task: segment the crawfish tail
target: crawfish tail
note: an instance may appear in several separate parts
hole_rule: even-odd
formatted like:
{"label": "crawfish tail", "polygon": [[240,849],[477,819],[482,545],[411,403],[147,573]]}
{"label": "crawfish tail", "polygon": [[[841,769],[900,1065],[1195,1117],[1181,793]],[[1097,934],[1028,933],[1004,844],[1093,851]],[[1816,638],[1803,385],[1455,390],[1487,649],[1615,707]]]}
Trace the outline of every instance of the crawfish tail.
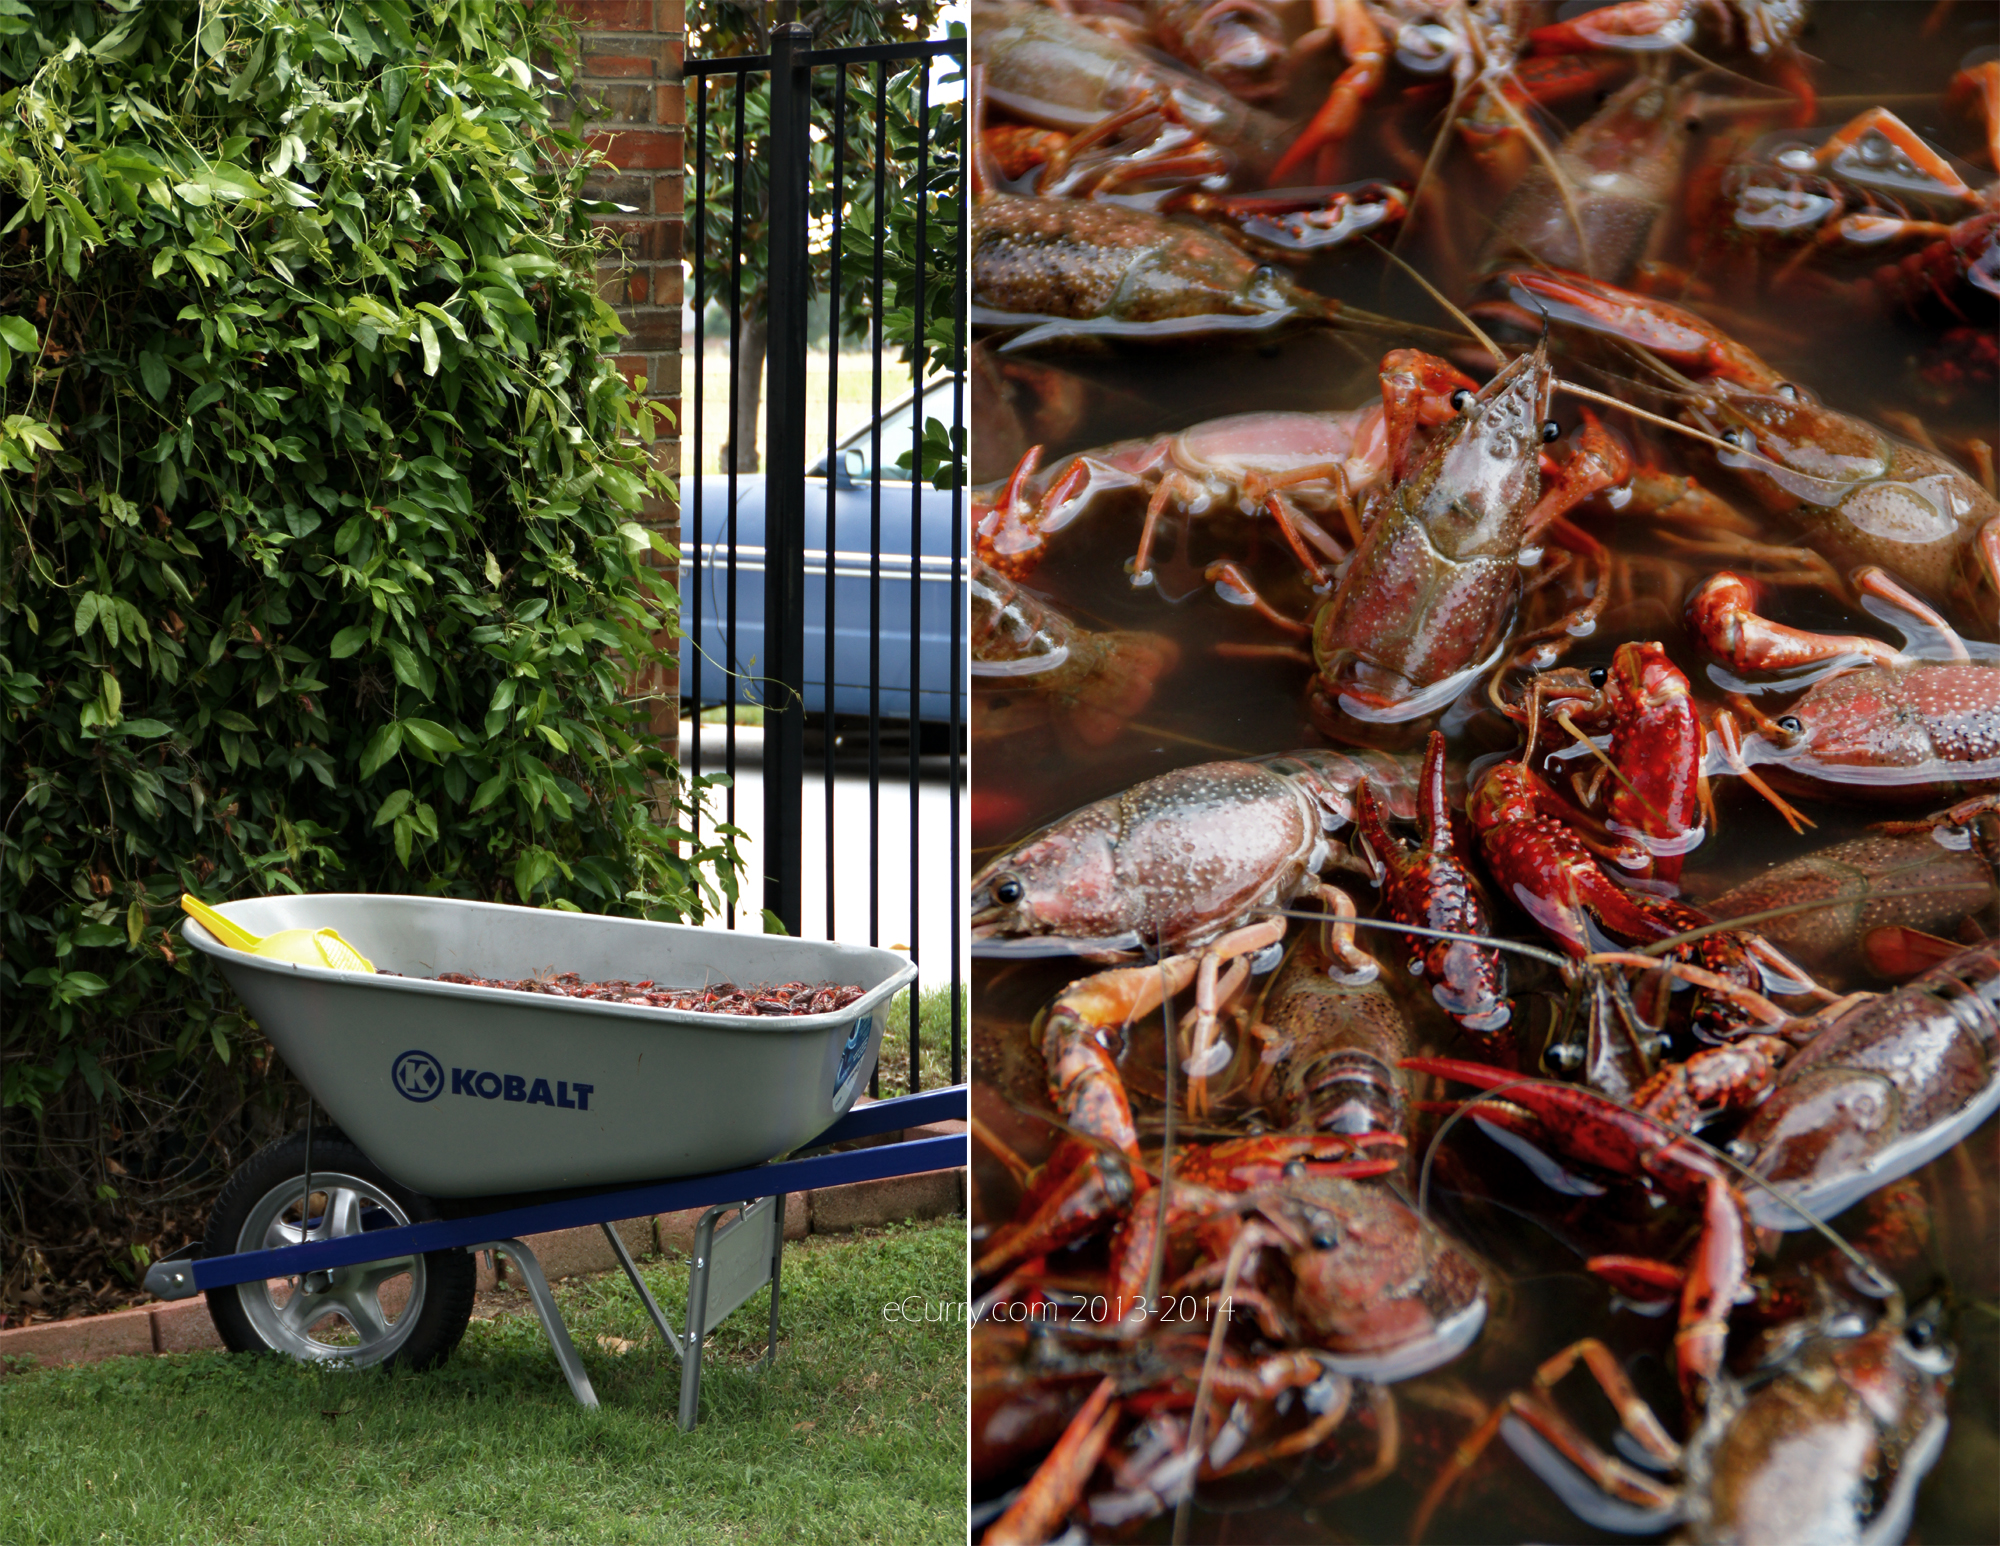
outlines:
{"label": "crawfish tail", "polygon": [[1786,1203],[1788,1199],[1822,1217],[1839,1213],[1875,1190],[1921,1166],[1969,1133],[2000,1105],[2000,954],[1984,943],[1968,948],[1904,986],[1866,1002],[1842,1015],[1792,1057],[1738,1138],[1755,1154],[1749,1168],[1781,1197],[1761,1187],[1749,1191],[1750,1208],[1758,1224],[1781,1229],[1806,1228],[1809,1221]]}

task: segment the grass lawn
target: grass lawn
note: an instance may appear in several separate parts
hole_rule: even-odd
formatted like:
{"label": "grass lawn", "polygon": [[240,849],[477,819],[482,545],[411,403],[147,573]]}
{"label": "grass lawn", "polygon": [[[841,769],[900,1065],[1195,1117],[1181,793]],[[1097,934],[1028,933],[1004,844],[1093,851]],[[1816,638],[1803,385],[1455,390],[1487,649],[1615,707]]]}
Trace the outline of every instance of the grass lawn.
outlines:
{"label": "grass lawn", "polygon": [[[964,1299],[965,1223],[951,1219],[788,1244],[779,1357],[769,1373],[756,1372],[769,1305],[759,1294],[713,1336],[705,1356],[700,1425],[687,1435],[676,1427],[679,1373],[621,1274],[559,1283],[555,1289],[603,1406],[591,1413],[574,1404],[531,1311],[475,1322],[451,1360],[425,1375],[317,1371],[276,1359],[200,1354],[125,1359],[0,1377],[0,1542],[415,1542],[419,1541],[706,1542],[963,1542],[965,1535],[965,1322],[884,1320],[883,1303],[909,1295],[953,1305]],[[686,1265],[655,1260],[641,1269],[663,1306],[685,1305]]]}
{"label": "grass lawn", "polygon": [[[920,1086],[926,1091],[951,1084],[951,990],[948,984],[919,989]],[[898,994],[887,1009],[878,1064],[879,1090],[884,1098],[909,1092],[909,992]],[[964,1081],[969,1047],[969,990],[962,987],[959,1026],[960,1050],[959,1080]]]}

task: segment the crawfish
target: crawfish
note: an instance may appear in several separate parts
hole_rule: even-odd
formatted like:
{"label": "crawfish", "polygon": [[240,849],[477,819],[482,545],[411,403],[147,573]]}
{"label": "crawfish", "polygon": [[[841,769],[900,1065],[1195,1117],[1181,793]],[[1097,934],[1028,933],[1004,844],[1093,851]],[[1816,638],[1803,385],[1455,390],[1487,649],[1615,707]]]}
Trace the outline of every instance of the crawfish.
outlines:
{"label": "crawfish", "polygon": [[[1651,1181],[1675,1199],[1696,1207],[1702,1222],[1691,1265],[1683,1277],[1676,1344],[1678,1371],[1683,1392],[1694,1405],[1721,1368],[1727,1333],[1726,1316],[1747,1282],[1750,1231],[1744,1203],[1720,1162],[1678,1129],[1581,1087],[1529,1079],[1485,1065],[1444,1058],[1405,1059],[1404,1068],[1492,1090],[1505,1097],[1507,1107],[1484,1103],[1479,1109],[1489,1125],[1524,1126],[1533,1138],[1573,1159],[1631,1179]],[[1516,1124],[1506,1108],[1525,1108],[1530,1120]]]}
{"label": "crawfish", "polygon": [[1523,259],[1614,280],[1628,277],[1646,252],[1655,224],[1678,184],[1686,141],[1685,110],[1678,93],[1663,83],[1642,77],[1627,84],[1556,148],[1546,164],[1538,161],[1526,170],[1496,216],[1481,266],[1493,267]]}
{"label": "crawfish", "polygon": [[982,1],[973,12],[973,62],[982,69],[986,101],[1027,123],[1047,129],[1072,132],[1093,130],[1106,120],[1136,112],[1169,113],[1258,179],[1272,165],[1287,128],[1283,122],[1250,106],[1220,86],[1156,60],[1093,29],[1043,7]]}
{"label": "crawfish", "polygon": [[973,204],[971,247],[971,319],[975,326],[1023,329],[1003,347],[1010,351],[1051,343],[1083,348],[1110,340],[1177,341],[1203,335],[1268,335],[1290,326],[1374,319],[1302,288],[1219,235],[1148,212],[1111,204],[988,193]]}
{"label": "crawfish", "polygon": [[1975,850],[1942,847],[1931,832],[1895,834],[1880,831],[1833,845],[1779,866],[1704,902],[1703,908],[1721,921],[1802,903],[1819,905],[1757,922],[1758,931],[1827,985],[1840,989],[1859,975],[1894,976],[1895,958],[1883,952],[1895,939],[1878,936],[1880,930],[1948,931],[2000,900],[1992,866]]}
{"label": "crawfish", "polygon": [[[1363,779],[1374,781],[1396,813],[1413,812],[1411,770],[1405,762],[1385,754],[1348,755],[1312,749],[1244,761],[1215,762],[1174,770],[1078,810],[999,856],[973,877],[970,899],[973,949],[978,953],[1084,954],[1102,958],[1140,947],[1185,962],[1182,951],[1201,950],[1192,1032],[1190,1104],[1201,1108],[1219,1008],[1230,990],[1221,976],[1225,960],[1270,953],[1285,934],[1284,920],[1270,911],[1323,888],[1318,875],[1335,861],[1330,833],[1352,821],[1354,791]],[[1100,1028],[1126,1023],[1137,1015],[1135,994],[1157,1006],[1157,974],[1138,972],[1101,987],[1067,1013],[1077,1026]],[[1362,956],[1353,969],[1373,968]]]}
{"label": "crawfish", "polygon": [[1461,936],[1457,938],[1408,937],[1410,974],[1431,979],[1433,996],[1445,1012],[1492,1051],[1506,1055],[1512,1040],[1496,1036],[1510,1021],[1513,1007],[1506,997],[1506,973],[1500,952],[1467,936],[1489,936],[1492,910],[1476,878],[1459,854],[1446,784],[1444,736],[1431,732],[1419,788],[1423,844],[1413,853],[1388,833],[1369,787],[1364,783],[1357,792],[1357,823],[1368,850],[1380,868],[1388,917],[1395,922]]}
{"label": "crawfish", "polygon": [[[1617,648],[1610,666],[1537,673],[1525,707],[1504,706],[1511,717],[1548,722],[1580,739],[1609,732],[1606,764],[1587,779],[1579,774],[1572,781],[1583,809],[1602,815],[1614,842],[1584,841],[1628,876],[1677,884],[1686,855],[1700,845],[1713,814],[1703,771],[1704,731],[1689,681],[1657,641],[1628,641]],[[1547,728],[1537,722],[1531,730],[1531,740]]]}
{"label": "crawfish", "polygon": [[[1822,792],[1829,784],[1856,798],[1945,798],[2000,790],[2000,677],[1985,646],[1978,661],[1948,623],[1880,571],[1870,567],[1857,571],[1853,584],[1935,659],[1921,659],[1869,636],[1817,634],[1780,625],[1753,610],[1756,592],[1749,582],[1727,571],[1710,577],[1688,599],[1689,627],[1706,650],[1742,677],[1817,667],[1823,672],[1785,714],[1774,721],[1742,705],[1758,722],[1759,734],[1742,743],[1734,715],[1725,710],[1714,719],[1723,765],[1743,773],[1752,761],[1771,765],[1771,783]],[[1803,819],[1767,788],[1765,794],[1797,829]]]}
{"label": "crawfish", "polygon": [[1553,379],[1544,348],[1507,364],[1478,394],[1459,397],[1460,415],[1440,429],[1414,470],[1372,501],[1365,534],[1336,591],[1318,610],[1311,629],[1316,675],[1308,706],[1316,726],[1335,739],[1360,739],[1440,711],[1503,651],[1516,613],[1523,551],[1575,502],[1627,475],[1622,451],[1591,421],[1589,453],[1571,457],[1548,488],[1543,487],[1541,446],[1557,437],[1557,425],[1545,416]]}
{"label": "crawfish", "polygon": [[[1654,943],[1707,927],[1714,921],[1704,913],[1673,898],[1623,889],[1613,881],[1570,824],[1567,803],[1526,763],[1508,760],[1488,767],[1469,792],[1467,811],[1497,883],[1573,957],[1580,960],[1592,952],[1592,926],[1624,943]],[[1732,1038],[1743,1020],[1734,997],[1757,981],[1757,957],[1788,973],[1792,967],[1754,933],[1711,933],[1673,950],[1676,959],[1691,959],[1725,985],[1697,999],[1691,1026],[1703,1040]]]}
{"label": "crawfish", "polygon": [[1089,748],[1106,746],[1151,699],[1156,681],[1176,666],[1180,652],[1171,640],[1156,634],[1088,631],[1015,586],[974,556],[971,574],[971,674],[983,689],[973,697],[972,739],[989,742],[1048,724],[1063,744]]}
{"label": "crawfish", "polygon": [[[1677,367],[1702,372],[1685,387],[1685,419],[1726,443],[1715,455],[1767,508],[1810,536],[1813,547],[1841,569],[1879,563],[1931,597],[1950,598],[1960,614],[1989,635],[1996,629],[1993,597],[2000,582],[2000,501],[1944,456],[1894,439],[1866,421],[1819,404],[1749,350],[1691,311],[1572,274],[1517,270],[1502,276],[1524,304],[1559,322],[1641,344]],[[1649,478],[1644,502],[1663,507],[1693,493],[1693,479]]]}
{"label": "crawfish", "polygon": [[[1183,1331],[1139,1341],[1093,1342],[1063,1336],[1044,1321],[1017,1329],[981,1323],[973,1332],[972,1430],[974,1482],[987,1483],[1046,1449],[1034,1475],[982,1538],[991,1546],[1051,1540],[1078,1511],[1100,1528],[1143,1518],[1171,1507],[1199,1481],[1216,1479],[1317,1449],[1348,1421],[1357,1392],[1374,1405],[1380,1396],[1327,1369],[1304,1350],[1251,1355],[1227,1343],[1211,1362],[1206,1332]],[[1209,1406],[1194,1413],[1206,1374]],[[1191,1453],[1194,1423],[1202,1424],[1199,1453]]]}
{"label": "crawfish", "polygon": [[1448,362],[1416,349],[1399,349],[1384,355],[1379,373],[1381,401],[1350,411],[1246,413],[1205,421],[1178,432],[1086,451],[1053,467],[1039,496],[1028,493],[1039,458],[1031,451],[991,504],[974,512],[975,545],[983,557],[1010,576],[1022,578],[1039,564],[1050,539],[1110,492],[1139,487],[1150,497],[1131,573],[1135,586],[1153,581],[1152,552],[1159,520],[1172,504],[1193,516],[1230,503],[1245,514],[1268,511],[1314,584],[1329,583],[1320,561],[1342,559],[1346,552],[1313,517],[1339,513],[1350,530],[1359,528],[1356,501],[1388,477],[1405,474],[1420,430],[1449,422],[1476,384]]}
{"label": "crawfish", "polygon": [[1397,1063],[1412,1052],[1410,1023],[1379,974],[1357,983],[1328,948],[1320,929],[1302,930],[1261,994],[1251,1032],[1263,1049],[1247,1095],[1264,1106],[1281,1129],[1354,1135],[1403,1132],[1407,1114],[1403,1077]]}
{"label": "crawfish", "polygon": [[[1896,1298],[1873,1325],[1861,1330],[1853,1316],[1824,1312],[1783,1327],[1762,1364],[1740,1378],[1725,1373],[1706,1389],[1694,1430],[1684,1444],[1672,1440],[1603,1343],[1585,1338],[1542,1363],[1530,1388],[1499,1403],[1437,1479],[1419,1511],[1412,1539],[1420,1539],[1437,1505],[1498,1433],[1587,1523],[1618,1533],[1651,1533],[1681,1523],[1676,1540],[1712,1543],[1888,1542],[1902,1539],[1913,1511],[1917,1486],[1936,1461],[1948,1430],[1946,1399],[1956,1355],[1944,1336],[1942,1308],[1932,1303],[1907,1316]],[[1585,1437],[1550,1401],[1549,1392],[1581,1360],[1618,1409],[1624,1434],[1649,1456],[1647,1472],[1616,1458]],[[1677,1483],[1660,1479],[1659,1469],[1678,1475]]]}
{"label": "crawfish", "polygon": [[1968,947],[1901,988],[1805,1024],[1825,1026],[1786,1060],[1730,1149],[1764,1185],[1748,1193],[1752,1217],[1767,1228],[1798,1229],[1810,1223],[1799,1209],[1833,1217],[1875,1190],[1923,1165],[1970,1133],[2000,1105],[2000,956],[1987,944]]}

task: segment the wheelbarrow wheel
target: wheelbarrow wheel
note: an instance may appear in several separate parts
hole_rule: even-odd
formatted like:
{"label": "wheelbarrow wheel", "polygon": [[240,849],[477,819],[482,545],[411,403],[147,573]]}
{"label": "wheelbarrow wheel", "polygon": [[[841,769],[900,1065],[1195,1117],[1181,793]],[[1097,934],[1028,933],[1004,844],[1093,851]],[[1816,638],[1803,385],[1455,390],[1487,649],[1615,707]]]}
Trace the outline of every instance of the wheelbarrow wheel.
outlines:
{"label": "wheelbarrow wheel", "polygon": [[[392,1364],[424,1369],[446,1358],[467,1329],[476,1286],[476,1261],[464,1250],[443,1250],[358,1264],[305,1275],[256,1281],[206,1292],[211,1319],[226,1346],[237,1352],[279,1352],[302,1361],[361,1366]],[[266,1146],[231,1176],[210,1216],[204,1253],[215,1256],[322,1240],[440,1217],[432,1201],[393,1182],[350,1141],[322,1130],[312,1145],[312,1198],[304,1197],[305,1140],[299,1133]]]}

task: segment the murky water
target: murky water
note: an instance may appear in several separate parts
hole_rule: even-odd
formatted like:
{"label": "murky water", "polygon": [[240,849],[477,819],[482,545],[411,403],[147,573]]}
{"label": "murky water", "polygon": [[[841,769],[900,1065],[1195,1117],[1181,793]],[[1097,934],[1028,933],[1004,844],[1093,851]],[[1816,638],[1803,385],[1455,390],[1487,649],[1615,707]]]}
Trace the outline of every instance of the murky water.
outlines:
{"label": "murky water", "polygon": [[[971,800],[975,867],[1015,839],[1081,804],[1183,764],[1324,744],[1305,715],[1306,666],[1227,650],[1286,642],[1250,609],[1226,605],[1200,577],[1212,559],[1238,559],[1277,610],[1304,617],[1315,601],[1270,522],[1230,516],[1169,523],[1155,588],[1134,588],[1126,578],[1144,497],[1123,496],[1063,532],[1030,584],[1085,627],[1161,633],[1179,645],[1179,664],[1119,735],[1094,750],[1046,733],[975,744]],[[1537,1364],[1582,1334],[1602,1337],[1671,1427],[1681,1430],[1670,1321],[1620,1310],[1565,1238],[1559,1202],[1516,1162],[1462,1124],[1441,1152],[1432,1206],[1490,1268],[1498,1290],[1492,1317],[1475,1348],[1442,1370],[1398,1386],[1402,1453],[1389,1478],[1355,1491],[1346,1483],[1373,1458],[1378,1431],[1364,1422],[1311,1455],[1202,1489],[1190,1522],[1194,1540],[1367,1542],[1405,1539],[1418,1498],[1482,1409],[1530,1379]],[[1958,1357],[1948,1443],[1921,1493],[1909,1539],[1928,1543],[2000,1541],[2000,1123],[1990,1122],[1916,1177],[1934,1215],[1932,1244],[1902,1282],[1913,1297],[1946,1288]],[[1810,282],[1741,284],[1707,299],[1745,342],[1838,409],[1875,418],[1912,412],[1947,449],[1968,437],[2000,440],[1991,383],[1954,391],[1938,364],[1950,313],[1873,307]],[[1085,383],[1083,416],[1050,456],[1129,435],[1174,431],[1208,417],[1265,409],[1359,407],[1376,394],[1375,362],[1394,339],[1312,335],[1251,349],[1200,346],[1059,361]],[[1941,87],[1966,55],[2000,37],[1993,8],[1959,4],[1924,38],[1928,4],[1818,4],[1806,38],[1826,128],[1875,103],[1887,103],[1921,134],[1990,179],[1977,123],[1946,104]],[[987,1131],[1033,1163],[1051,1147],[1040,1056],[1028,1033],[1037,1011],[1082,970],[1074,959],[980,961],[974,975],[974,1107]],[[1803,800],[1818,828],[1797,836],[1752,792],[1728,778],[1717,783],[1718,835],[1690,858],[1682,888],[1695,901],[1864,829],[1884,811]],[[1437,1514],[1428,1541],[1614,1540],[1582,1522],[1498,1443]],[[1500,199],[1453,146],[1441,161],[1452,215],[1399,244],[1402,255],[1458,301],[1475,294],[1468,268]],[[1451,322],[1421,288],[1370,252],[1347,252],[1318,262],[1302,276],[1316,290],[1431,327]],[[1600,666],[1624,639],[1661,639],[1702,687],[1673,588],[1610,611],[1564,663]],[[1367,118],[1341,169],[1347,179],[1403,176],[1397,136],[1423,154],[1428,118],[1408,108]],[[1158,1128],[1161,1036],[1157,1016],[1131,1030],[1124,1069],[1142,1127]],[[1621,555],[1653,555],[1709,572],[1666,541],[1591,506],[1582,521]],[[1814,592],[1787,591],[1783,616],[1799,626],[1881,634],[1873,619]],[[1513,729],[1496,715],[1460,712],[1445,719],[1455,758],[1513,748]],[[1004,1168],[974,1144],[975,1225],[1009,1216],[1019,1194]],[[1579,1373],[1560,1392],[1564,1407],[1602,1443],[1611,1443],[1610,1409]],[[1660,255],[1683,262],[1698,246],[1670,210]],[[1692,129],[1690,163],[1735,121],[1715,111]],[[1219,1129],[1240,1113],[1241,1056],[1211,1122]],[[1647,452],[1723,488],[1713,471],[1669,444]],[[1076,1277],[1102,1266],[1101,1244],[1050,1265]],[[1438,1046],[1464,1051],[1434,1014],[1419,1026]],[[1870,272],[1872,259],[1822,269],[1844,280]],[[1369,886],[1343,877],[1365,913],[1375,905]],[[1171,1536],[1165,1519],[1133,1527],[1146,1540]],[[1535,939],[1526,919],[1511,915],[1502,932]],[[1587,101],[1556,115],[1572,127],[1592,110]],[[1574,401],[1558,401],[1565,430],[1578,421]],[[1392,70],[1385,103],[1410,82]],[[1784,1261],[1813,1247],[1791,1236]],[[1020,1478],[976,1483],[976,1497]],[[1991,333],[1991,308],[1969,321]]]}

